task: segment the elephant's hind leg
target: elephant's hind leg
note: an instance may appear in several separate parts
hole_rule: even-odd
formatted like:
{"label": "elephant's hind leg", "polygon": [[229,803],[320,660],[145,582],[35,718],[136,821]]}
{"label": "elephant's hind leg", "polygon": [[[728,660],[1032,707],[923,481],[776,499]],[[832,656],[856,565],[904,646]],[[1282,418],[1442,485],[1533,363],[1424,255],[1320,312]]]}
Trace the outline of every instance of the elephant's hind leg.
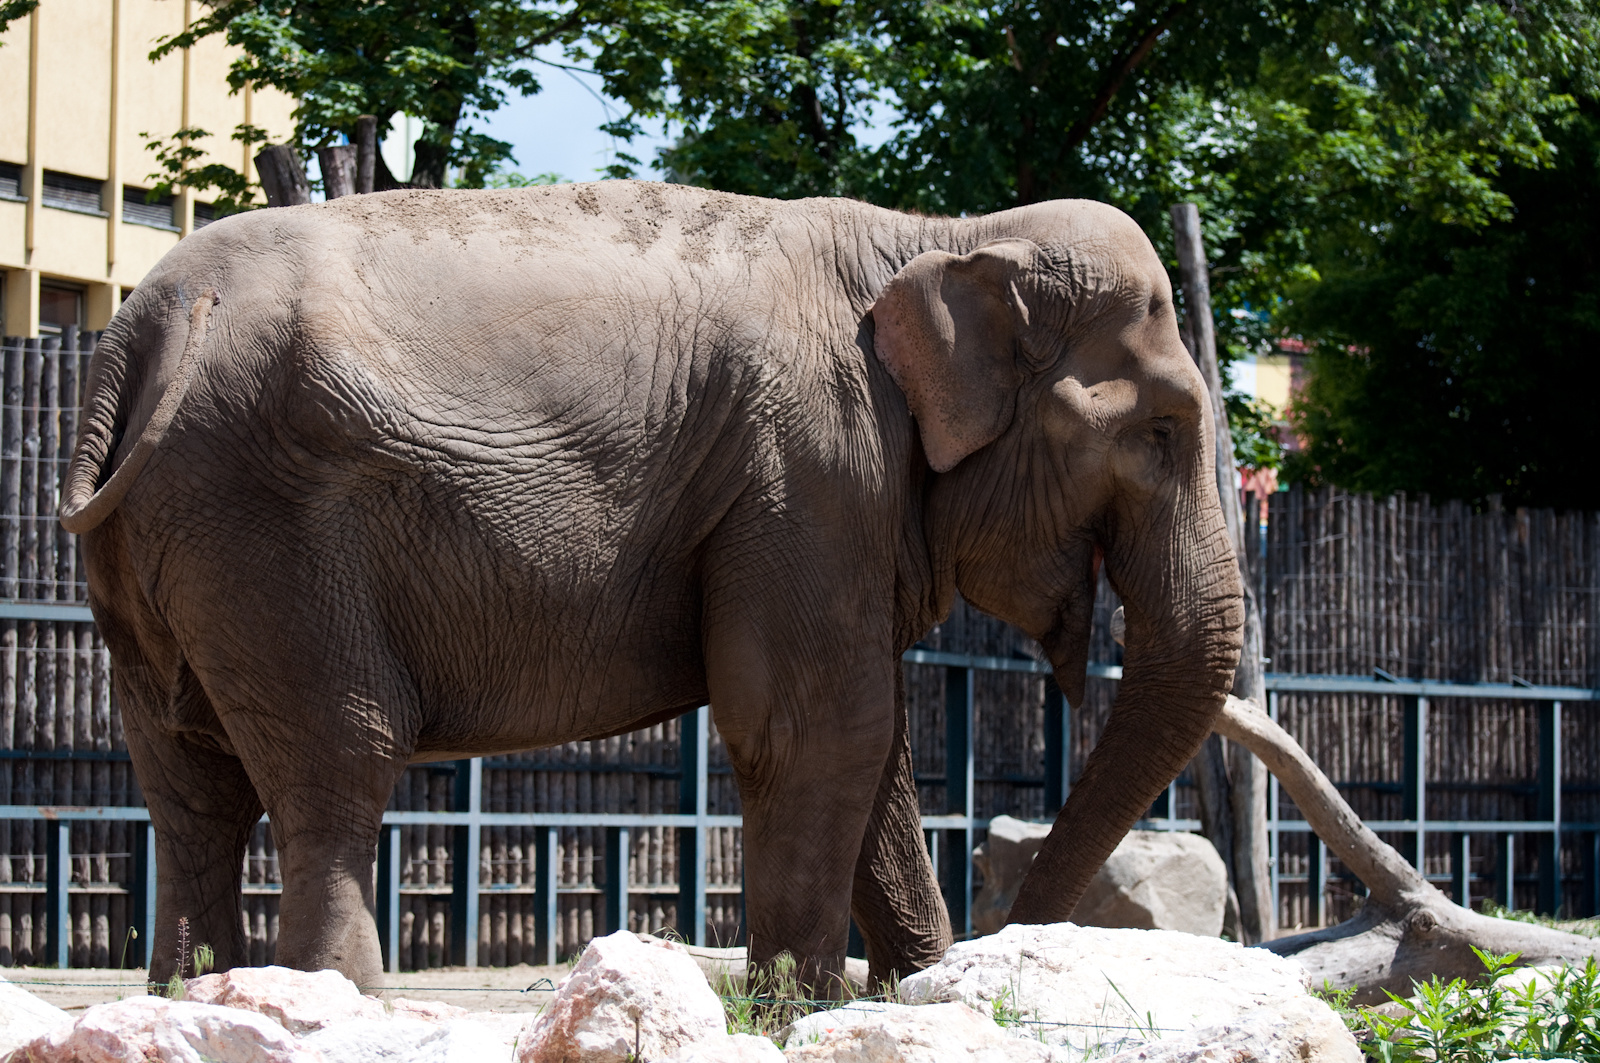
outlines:
{"label": "elephant's hind leg", "polygon": [[385,808],[406,762],[382,721],[397,706],[399,716],[412,701],[395,683],[381,694],[339,691],[330,676],[324,693],[318,698],[302,687],[287,704],[297,709],[291,718],[255,707],[230,713],[228,728],[268,810],[283,883],[275,963],[302,970],[336,969],[363,987],[382,984],[381,949],[373,916],[375,901],[375,848]]}
{"label": "elephant's hind leg", "polygon": [[151,732],[137,711],[123,714],[128,745],[155,829],[157,882],[156,929],[150,948],[149,972],[152,982],[163,983],[178,971],[179,919],[187,919],[190,944],[211,946],[218,971],[250,962],[243,930],[241,880],[243,859],[252,829],[262,814],[262,805],[240,760],[222,750],[212,737],[195,733]]}
{"label": "elephant's hind leg", "polygon": [[870,980],[876,988],[937,963],[953,942],[950,922],[922,834],[904,700],[903,681],[897,674],[895,735],[876,795],[855,870],[851,909],[867,946]]}

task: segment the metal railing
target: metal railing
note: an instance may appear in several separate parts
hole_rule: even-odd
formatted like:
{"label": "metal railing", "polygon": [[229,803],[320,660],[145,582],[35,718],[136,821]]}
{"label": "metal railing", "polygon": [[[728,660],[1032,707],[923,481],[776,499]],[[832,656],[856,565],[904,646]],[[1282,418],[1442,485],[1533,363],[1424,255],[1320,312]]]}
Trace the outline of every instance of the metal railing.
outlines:
{"label": "metal railing", "polygon": [[[1373,830],[1411,835],[1410,853],[1420,867],[1430,832],[1453,835],[1451,887],[1460,903],[1470,903],[1469,834],[1495,833],[1501,837],[1501,865],[1510,877],[1516,834],[1536,837],[1540,908],[1553,912],[1560,904],[1562,834],[1584,833],[1600,858],[1600,823],[1563,821],[1561,807],[1561,718],[1564,704],[1600,700],[1600,692],[1580,688],[1397,680],[1389,677],[1267,675],[1270,712],[1275,715],[1281,694],[1344,693],[1403,698],[1405,752],[1402,819],[1367,822]],[[679,810],[675,813],[484,812],[482,758],[456,762],[454,811],[386,811],[378,851],[377,924],[388,970],[399,971],[402,879],[401,828],[410,824],[446,827],[452,831],[451,936],[454,964],[477,966],[480,903],[498,889],[479,880],[482,831],[488,826],[534,827],[537,874],[533,887],[512,887],[535,895],[538,959],[556,962],[559,894],[557,847],[562,827],[602,828],[606,839],[604,933],[625,927],[630,897],[662,891],[630,887],[630,831],[651,828],[673,828],[678,836],[680,880],[675,891],[679,925],[692,942],[705,945],[708,885],[705,859],[710,829],[741,826],[741,816],[707,814],[709,712],[704,706],[684,716],[680,731]],[[982,671],[1025,672],[1046,677],[1044,760],[1044,808],[1060,808],[1071,788],[1072,712],[1052,680],[1049,665],[1034,659],[978,656],[915,648],[903,655],[906,662],[945,668],[945,812],[921,818],[957,936],[972,933],[973,866],[970,853],[989,820],[976,814],[975,676]],[[1426,818],[1428,705],[1430,697],[1538,701],[1539,707],[1538,815],[1529,821],[1431,820]],[[11,891],[45,893],[48,925],[45,959],[66,967],[70,948],[69,894],[107,891],[105,885],[75,886],[70,882],[72,822],[144,822],[144,831],[134,831],[130,881],[121,885],[130,898],[130,922],[140,929],[136,953],[155,937],[155,839],[145,807],[0,805],[0,820],[34,820],[56,825],[46,832],[46,879],[42,886],[10,886]],[[1283,835],[1311,831],[1303,820],[1281,818],[1276,782],[1269,805],[1274,900],[1293,876],[1279,875]],[[86,608],[64,603],[0,602],[0,617],[54,621],[89,621]],[[1199,821],[1176,817],[1176,780],[1141,826],[1147,829],[1197,830]],[[1313,833],[1308,887],[1319,925],[1324,914],[1327,855]],[[1120,679],[1120,666],[1090,665],[1093,678]],[[1515,885],[1509,878],[1497,889],[1509,902]],[[7,751],[10,757],[27,758],[27,751]],[[62,753],[46,752],[40,758],[61,759]]]}

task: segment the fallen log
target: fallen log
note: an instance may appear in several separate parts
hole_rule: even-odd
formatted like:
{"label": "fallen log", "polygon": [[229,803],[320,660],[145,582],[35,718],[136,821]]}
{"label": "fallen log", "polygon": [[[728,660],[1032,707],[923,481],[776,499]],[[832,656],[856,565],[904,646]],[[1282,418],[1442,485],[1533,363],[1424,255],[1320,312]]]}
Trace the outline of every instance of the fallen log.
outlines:
{"label": "fallen log", "polygon": [[1312,984],[1341,989],[1356,987],[1355,1004],[1381,1003],[1387,991],[1410,996],[1413,983],[1434,977],[1475,979],[1484,970],[1472,947],[1494,954],[1517,954],[1521,965],[1540,965],[1600,958],[1600,941],[1538,925],[1490,917],[1456,905],[1397,852],[1368,828],[1298,743],[1253,703],[1230,696],[1213,730],[1250,750],[1277,778],[1317,835],[1370,891],[1359,914],[1336,926],[1271,940],[1259,946],[1302,963],[1310,972]]}

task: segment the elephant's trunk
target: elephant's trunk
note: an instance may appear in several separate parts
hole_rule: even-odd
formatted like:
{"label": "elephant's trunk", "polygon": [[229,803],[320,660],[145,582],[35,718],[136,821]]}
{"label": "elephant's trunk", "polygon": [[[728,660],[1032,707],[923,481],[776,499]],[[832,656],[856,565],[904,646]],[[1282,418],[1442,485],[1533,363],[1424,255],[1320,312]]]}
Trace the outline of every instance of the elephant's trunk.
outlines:
{"label": "elephant's trunk", "polygon": [[[1243,611],[1237,564],[1222,515],[1209,463],[1194,462],[1194,471],[1169,495],[1136,512],[1118,513],[1106,557],[1108,579],[1123,599],[1127,630],[1124,675],[1107,726],[1023,883],[1009,917],[1011,923],[1067,922],[1097,869],[1198,750],[1224,704],[1240,652]],[[1048,647],[1065,689],[1073,689],[1064,673],[1073,654]]]}

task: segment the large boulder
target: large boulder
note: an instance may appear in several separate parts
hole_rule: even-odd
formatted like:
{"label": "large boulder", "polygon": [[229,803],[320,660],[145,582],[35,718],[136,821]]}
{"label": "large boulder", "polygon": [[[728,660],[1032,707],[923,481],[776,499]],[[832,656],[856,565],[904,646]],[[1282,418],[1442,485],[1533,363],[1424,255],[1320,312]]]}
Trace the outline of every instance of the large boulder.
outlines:
{"label": "large boulder", "polygon": [[[1093,879],[1072,918],[1077,925],[1172,930],[1213,937],[1221,933],[1227,896],[1227,878],[1224,864],[1209,841],[1201,836],[1182,832],[1132,831],[1124,838]],[[1023,879],[1051,826],[1000,816],[991,820],[986,841],[972,854],[985,883],[973,902],[973,925],[984,935],[1001,929]]]}
{"label": "large boulder", "polygon": [[49,1032],[57,1027],[70,1024],[74,1019],[68,1012],[47,1003],[20,987],[0,978],[0,1060],[15,1049]]}
{"label": "large boulder", "polygon": [[16,1063],[250,1063],[328,1063],[321,1054],[298,1043],[293,1034],[272,1019],[252,1011],[146,996],[90,1007],[73,1023],[58,1027],[23,1046],[10,1059]]}
{"label": "large boulder", "polygon": [[996,935],[955,944],[938,964],[901,981],[902,999],[912,1004],[959,1001],[985,1013],[1008,1015],[1047,1042],[1083,1053],[1110,1054],[1211,1027],[1225,1027],[1249,1015],[1302,1009],[1319,1017],[1319,1022],[1286,1024],[1280,1032],[1301,1056],[1329,1063],[1355,1063],[1360,1058],[1353,1038],[1326,1004],[1308,994],[1303,968],[1291,960],[1219,940],[1172,931],[1094,928],[1065,924],[1008,926]]}
{"label": "large boulder", "polygon": [[803,1017],[790,1027],[783,1054],[788,1063],[948,1063],[961,1060],[970,1063],[1078,1063],[1079,1056],[1030,1038],[1011,1036],[990,1017],[959,1002],[916,1006],[880,1003],[861,1003]]}
{"label": "large boulder", "polygon": [[560,985],[549,1008],[530,1022],[517,1050],[519,1063],[627,1063],[631,1060],[660,1059],[690,1046],[728,1037],[723,1007],[696,963],[685,951],[623,931],[592,940],[574,969]]}
{"label": "large boulder", "polygon": [[385,1019],[388,1013],[381,1001],[363,995],[355,984],[337,971],[304,972],[277,966],[241,967],[188,980],[185,984],[185,1000],[241,1009],[266,1015],[296,1034],[319,1030],[333,1023],[362,1019]]}

